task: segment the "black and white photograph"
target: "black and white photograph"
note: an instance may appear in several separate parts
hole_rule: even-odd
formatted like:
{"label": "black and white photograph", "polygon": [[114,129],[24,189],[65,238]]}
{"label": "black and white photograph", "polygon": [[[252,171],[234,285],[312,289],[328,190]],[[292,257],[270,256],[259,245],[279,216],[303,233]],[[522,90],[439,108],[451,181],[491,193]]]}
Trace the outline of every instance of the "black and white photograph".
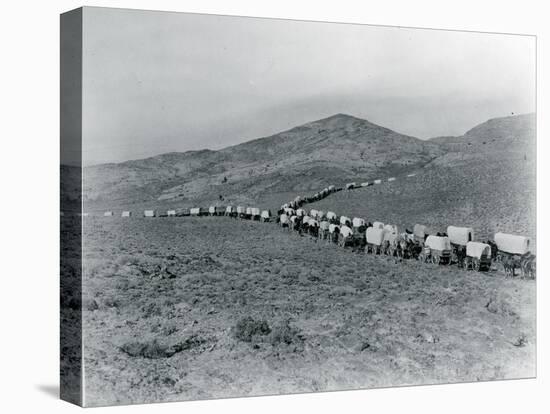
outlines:
{"label": "black and white photograph", "polygon": [[549,376],[548,243],[548,118],[550,34],[543,2],[389,0],[384,2],[291,0],[157,0],[29,1],[3,3],[0,28],[2,43],[2,184],[0,214],[2,218],[1,381],[3,412],[73,413],[89,407],[95,412],[224,414],[351,413],[463,414],[467,413],[532,414],[545,412]]}
{"label": "black and white photograph", "polygon": [[68,12],[61,17],[62,120],[61,175],[61,394],[69,401],[86,406],[97,406],[528,378],[536,376],[536,38],[532,36],[87,7]]}

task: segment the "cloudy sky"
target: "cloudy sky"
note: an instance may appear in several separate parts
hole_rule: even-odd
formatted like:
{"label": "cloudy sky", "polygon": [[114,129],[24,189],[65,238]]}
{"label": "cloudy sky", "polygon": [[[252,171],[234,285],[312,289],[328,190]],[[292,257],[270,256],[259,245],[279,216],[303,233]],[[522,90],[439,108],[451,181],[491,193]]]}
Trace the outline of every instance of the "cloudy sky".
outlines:
{"label": "cloudy sky", "polygon": [[207,148],[216,149],[268,135],[337,113],[346,113],[422,139],[443,135],[458,135],[489,118],[535,111],[535,37],[340,24],[94,8],[85,8],[83,23],[83,130],[84,164],[125,161],[168,152]]}

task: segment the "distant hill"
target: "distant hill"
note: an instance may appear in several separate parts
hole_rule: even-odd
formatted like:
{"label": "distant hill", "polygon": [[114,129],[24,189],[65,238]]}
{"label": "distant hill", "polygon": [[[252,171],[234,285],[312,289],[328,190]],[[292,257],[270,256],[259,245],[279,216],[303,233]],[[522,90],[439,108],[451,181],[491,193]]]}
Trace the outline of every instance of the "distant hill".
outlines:
{"label": "distant hill", "polygon": [[425,166],[413,177],[400,177],[395,182],[348,192],[344,191],[311,206],[344,214],[392,223],[404,228],[420,223],[427,225],[434,231],[445,231],[448,225],[469,226],[474,227],[478,241],[493,238],[494,234],[500,231],[531,236],[535,246],[536,232],[536,149],[535,114],[492,119],[473,128],[461,137],[445,137],[432,140],[440,145],[444,153]]}
{"label": "distant hill", "polygon": [[321,188],[333,183],[340,184],[351,180],[358,181],[420,168],[445,153],[440,144],[404,135],[362,119],[343,114],[339,114],[305,124],[280,133],[216,151],[207,150],[165,154],[154,157],[115,164],[104,164],[85,168],[84,177],[85,204],[90,208],[98,208],[137,204],[158,205],[160,201],[165,204],[191,205],[201,201],[211,202],[219,199],[220,194],[225,200],[253,200],[269,192],[303,192]]}
{"label": "distant hill", "polygon": [[429,141],[439,144],[444,151],[444,155],[434,160],[434,164],[443,165],[454,165],[475,162],[526,160],[531,160],[534,168],[536,157],[536,114],[527,114],[491,119],[474,127],[461,136],[454,136],[433,138]]}

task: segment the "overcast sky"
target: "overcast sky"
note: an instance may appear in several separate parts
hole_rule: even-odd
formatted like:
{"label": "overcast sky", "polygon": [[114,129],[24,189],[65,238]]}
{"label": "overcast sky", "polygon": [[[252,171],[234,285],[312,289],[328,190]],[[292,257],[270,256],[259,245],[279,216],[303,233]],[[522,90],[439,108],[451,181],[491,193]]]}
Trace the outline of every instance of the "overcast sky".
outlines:
{"label": "overcast sky", "polygon": [[85,8],[83,24],[83,130],[84,164],[125,161],[168,152],[207,148],[216,149],[268,135],[314,120],[338,113],[347,113],[406,134],[424,139],[442,135],[458,135],[489,118],[535,111],[535,37],[278,20],[95,8]]}

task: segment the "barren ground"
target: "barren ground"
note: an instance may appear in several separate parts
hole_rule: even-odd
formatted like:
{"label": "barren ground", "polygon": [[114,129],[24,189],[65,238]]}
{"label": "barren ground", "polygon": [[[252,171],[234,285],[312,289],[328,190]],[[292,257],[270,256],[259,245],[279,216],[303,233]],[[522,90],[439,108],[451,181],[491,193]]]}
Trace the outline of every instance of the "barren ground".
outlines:
{"label": "barren ground", "polygon": [[87,404],[99,405],[287,393],[527,377],[535,376],[535,281],[505,278],[499,271],[483,273],[410,261],[398,263],[387,257],[367,256],[283,231],[275,225],[216,217],[192,218],[119,218],[87,217],[84,221],[83,334]]}

